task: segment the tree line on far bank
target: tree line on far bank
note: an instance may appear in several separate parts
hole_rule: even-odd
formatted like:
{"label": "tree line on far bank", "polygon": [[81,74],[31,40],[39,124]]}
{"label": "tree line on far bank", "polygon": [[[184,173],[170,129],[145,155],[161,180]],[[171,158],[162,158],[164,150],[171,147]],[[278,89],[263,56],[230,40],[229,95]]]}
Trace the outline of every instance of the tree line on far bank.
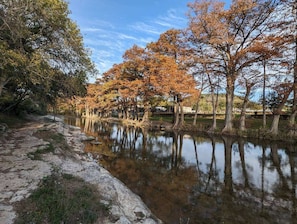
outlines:
{"label": "tree line on far bank", "polygon": [[[227,9],[223,2],[212,0],[198,0],[188,3],[188,27],[181,30],[171,29],[163,33],[157,41],[148,44],[144,47],[133,46],[124,53],[122,63],[115,65],[93,84],[87,85],[87,75],[97,73],[87,51],[84,47],[81,34],[75,23],[68,18],[69,12],[67,3],[62,0],[45,0],[5,1],[1,0],[0,5],[0,111],[9,113],[34,112],[45,112],[48,107],[56,108],[56,103],[72,97],[71,103],[76,111],[83,111],[88,115],[108,116],[115,111],[120,112],[121,117],[147,121],[150,109],[163,101],[174,103],[175,118],[174,127],[178,128],[184,124],[183,105],[189,98],[195,99],[192,108],[198,108],[201,95],[206,92],[210,94],[213,118],[212,132],[217,128],[216,121],[219,94],[225,94],[225,123],[222,133],[230,133],[234,131],[233,121],[234,97],[236,92],[243,95],[239,130],[245,130],[245,117],[248,101],[252,94],[261,92],[263,113],[265,116],[267,106],[271,106],[274,117],[270,130],[272,134],[278,134],[278,123],[284,107],[290,108],[289,112],[288,129],[291,133],[295,133],[295,123],[297,111],[297,75],[296,0],[234,0]],[[264,118],[262,127],[266,128],[266,123]]]}
{"label": "tree line on far bank", "polygon": [[[109,70],[94,84],[88,85],[86,98],[76,98],[73,104],[77,111],[84,111],[87,116],[109,116],[114,111],[120,112],[121,118],[140,119],[145,123],[148,119],[147,114],[151,108],[165,101],[174,103],[175,119],[174,127],[180,127],[184,121],[182,108],[183,103],[190,97],[196,101],[191,106],[198,109],[201,95],[206,92],[210,94],[213,118],[212,131],[217,128],[216,121],[219,94],[225,93],[225,123],[222,133],[232,133],[234,129],[233,120],[234,100],[235,92],[243,97],[241,108],[239,127],[241,131],[246,130],[245,121],[247,105],[252,95],[256,94],[261,95],[261,101],[263,113],[263,129],[267,128],[265,114],[268,106],[272,109],[273,119],[270,131],[274,136],[278,134],[279,119],[284,107],[290,108],[290,118],[287,123],[292,135],[295,131],[295,119],[297,111],[297,72],[296,59],[297,51],[296,47],[297,7],[296,0],[234,0],[227,10],[223,2],[211,0],[198,0],[188,4],[188,28],[181,30],[171,29],[163,33],[156,42],[151,42],[144,47],[134,46],[123,54],[123,62],[115,65]],[[139,108],[143,108],[143,116],[139,116]],[[194,124],[197,120],[195,115]]]}

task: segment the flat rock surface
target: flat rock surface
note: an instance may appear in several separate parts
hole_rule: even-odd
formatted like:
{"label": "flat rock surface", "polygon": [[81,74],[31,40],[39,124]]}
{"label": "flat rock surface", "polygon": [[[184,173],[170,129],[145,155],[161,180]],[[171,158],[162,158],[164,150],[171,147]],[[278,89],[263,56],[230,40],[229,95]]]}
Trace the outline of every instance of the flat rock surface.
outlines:
{"label": "flat rock surface", "polygon": [[[39,119],[38,121],[27,123],[24,127],[16,129],[10,129],[6,132],[0,134],[0,172],[1,177],[0,186],[0,224],[12,224],[17,214],[14,211],[14,203],[28,197],[38,186],[43,177],[50,176],[54,169],[58,168],[61,172],[73,175],[82,178],[87,182],[95,185],[104,197],[105,202],[111,203],[110,216],[106,218],[105,223],[129,224],[130,223],[145,223],[149,224],[162,223],[159,219],[156,218],[138,196],[129,190],[124,184],[114,177],[94,160],[90,154],[85,154],[83,150],[84,148],[83,140],[89,138],[77,128],[72,126],[65,125],[63,122],[59,121],[49,123]],[[32,135],[39,130],[50,130],[63,135],[71,149],[67,155],[58,152],[62,149],[56,149],[58,153],[49,153],[43,154],[41,160],[32,160],[29,155],[42,147],[46,147],[49,143]]]}

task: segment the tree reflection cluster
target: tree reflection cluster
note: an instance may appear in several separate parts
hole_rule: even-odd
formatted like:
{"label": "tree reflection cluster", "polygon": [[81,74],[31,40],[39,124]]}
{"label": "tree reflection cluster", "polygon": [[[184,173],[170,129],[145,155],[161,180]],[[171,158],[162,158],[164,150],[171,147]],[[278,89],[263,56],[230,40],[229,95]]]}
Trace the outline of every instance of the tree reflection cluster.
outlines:
{"label": "tree reflection cluster", "polygon": [[203,136],[196,133],[154,132],[139,128],[124,126],[120,124],[99,122],[92,122],[85,120],[75,124],[83,127],[85,132],[96,137],[103,144],[97,145],[86,144],[86,151],[101,155],[100,164],[122,181],[133,191],[138,194],[153,212],[166,223],[296,223],[296,165],[297,161],[296,146],[277,142],[255,142],[240,138],[225,137]]}

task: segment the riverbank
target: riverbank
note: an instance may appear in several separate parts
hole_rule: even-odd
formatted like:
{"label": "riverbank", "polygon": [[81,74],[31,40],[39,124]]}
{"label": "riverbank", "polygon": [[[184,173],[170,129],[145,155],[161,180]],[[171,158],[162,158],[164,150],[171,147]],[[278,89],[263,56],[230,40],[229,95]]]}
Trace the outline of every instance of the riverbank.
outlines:
{"label": "riverbank", "polygon": [[152,116],[149,122],[143,123],[140,121],[128,119],[110,118],[88,118],[96,121],[117,122],[121,123],[126,126],[130,126],[139,127],[155,131],[174,131],[182,133],[200,133],[204,135],[219,136],[226,136],[238,138],[242,138],[249,139],[255,141],[271,141],[276,142],[297,143],[297,130],[293,129],[294,133],[288,128],[287,124],[287,120],[280,120],[279,127],[279,132],[277,135],[273,135],[270,131],[268,127],[271,125],[272,119],[267,119],[267,128],[262,128],[262,120],[251,117],[246,119],[246,130],[238,130],[238,120],[234,120],[234,131],[227,133],[221,133],[224,126],[224,118],[217,119],[217,129],[209,131],[212,125],[212,119],[204,118],[198,118],[196,125],[193,125],[193,120],[186,117],[184,124],[174,128],[172,122],[172,118],[165,117]]}
{"label": "riverbank", "polygon": [[17,208],[17,204],[28,199],[32,193],[39,189],[43,179],[57,173],[74,176],[81,179],[86,183],[94,186],[101,196],[101,201],[97,203],[105,204],[108,209],[108,213],[98,218],[95,223],[145,223],[150,224],[163,222],[156,218],[138,196],[129,190],[126,186],[98,164],[91,155],[84,152],[84,146],[83,142],[90,139],[78,128],[67,125],[57,119],[54,122],[51,116],[39,118],[25,123],[21,127],[5,130],[0,135],[0,156],[1,166],[0,170],[1,174],[0,191],[0,213],[1,221],[6,224],[13,224],[18,217]]}

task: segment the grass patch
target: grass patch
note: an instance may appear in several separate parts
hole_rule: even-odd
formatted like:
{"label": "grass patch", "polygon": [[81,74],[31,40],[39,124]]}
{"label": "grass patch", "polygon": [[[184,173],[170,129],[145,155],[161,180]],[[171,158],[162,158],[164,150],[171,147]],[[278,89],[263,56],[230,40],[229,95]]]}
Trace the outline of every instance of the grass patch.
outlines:
{"label": "grass patch", "polygon": [[51,130],[40,130],[35,133],[34,134],[35,137],[42,139],[45,141],[50,142],[53,147],[56,148],[58,147],[64,150],[69,150],[69,147],[64,136],[60,133],[57,133]]}
{"label": "grass patch", "polygon": [[[259,131],[263,131],[263,121],[261,117],[257,118],[255,118],[251,116],[247,116],[245,121],[246,125],[246,129],[254,131],[258,133]],[[212,117],[210,114],[209,116],[205,115],[198,115],[196,122],[196,126],[191,127],[194,129],[197,128],[200,130],[207,130],[212,124]],[[167,122],[172,124],[173,119],[173,115],[169,114],[156,114],[158,115],[153,115],[150,119],[151,121],[160,122]],[[279,121],[279,134],[283,133],[285,137],[288,131],[288,120],[281,118]],[[217,124],[217,129],[221,131],[224,127],[225,120],[224,116],[220,115],[218,115],[216,120]],[[191,116],[187,115],[185,117],[185,125],[193,125],[194,115],[193,113]],[[273,116],[267,116],[266,121],[266,128],[268,131],[271,127]],[[239,115],[237,114],[238,115],[234,115],[233,124],[234,128],[239,128]]]}
{"label": "grass patch", "polygon": [[66,140],[63,135],[59,133],[55,133],[54,131],[50,130],[40,130],[33,134],[33,135],[38,138],[42,139],[45,141],[49,142],[49,144],[41,147],[36,150],[36,151],[28,153],[27,156],[33,160],[42,160],[42,155],[45,154],[52,152],[53,153],[56,151],[54,150],[59,148],[60,149],[64,151],[62,152],[69,151],[69,146],[66,141]]}
{"label": "grass patch", "polygon": [[27,154],[28,157],[33,160],[39,160],[43,159],[41,157],[42,154],[50,153],[48,152],[54,152],[54,146],[52,144],[48,144],[50,145],[46,145],[45,147],[38,148],[35,152],[31,152]]}
{"label": "grass patch", "polygon": [[62,174],[54,173],[54,174],[43,179],[39,188],[32,193],[30,197],[16,204],[15,208],[18,215],[15,221],[15,224],[40,223],[50,223],[54,224],[69,223],[94,223],[101,217],[107,217],[109,212],[109,207],[101,202],[100,204],[101,197],[95,186],[88,184],[81,179],[80,179],[68,174]]}

